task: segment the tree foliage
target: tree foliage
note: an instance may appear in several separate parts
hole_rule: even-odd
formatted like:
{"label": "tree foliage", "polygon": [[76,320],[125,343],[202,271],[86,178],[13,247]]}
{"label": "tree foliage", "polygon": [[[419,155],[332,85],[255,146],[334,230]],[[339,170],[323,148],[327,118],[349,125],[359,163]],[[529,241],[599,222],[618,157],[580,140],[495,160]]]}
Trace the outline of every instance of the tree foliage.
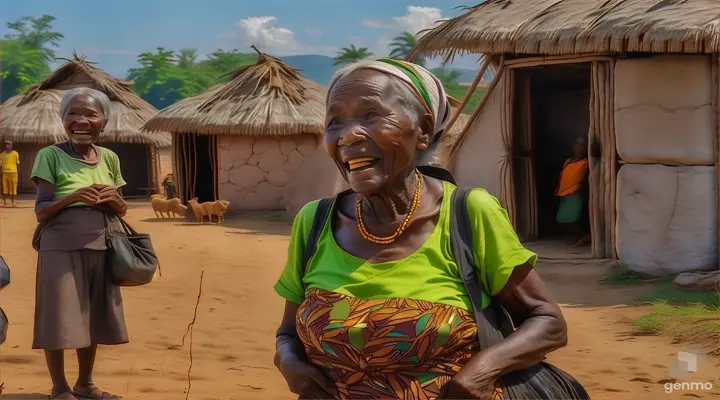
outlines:
{"label": "tree foliage", "polygon": [[[406,59],[417,43],[417,37],[410,32],[406,31],[394,38],[392,43],[390,45],[391,50],[389,56],[395,58]],[[411,61],[421,66],[425,66],[425,58],[417,56]]]}
{"label": "tree foliage", "polygon": [[144,99],[158,109],[164,108],[184,98],[198,95],[210,87],[222,81],[220,78],[239,67],[254,63],[257,58],[251,55],[219,50],[209,55],[207,60],[199,61],[196,49],[182,49],[177,52],[158,47],[155,52],[147,52],[139,54],[138,61],[141,67],[129,69],[127,79],[134,80],[134,90]]}
{"label": "tree foliage", "polygon": [[353,43],[348,47],[342,48],[334,59],[334,66],[347,64],[367,58],[372,57],[373,53],[369,51],[369,48],[363,47],[357,48]]}
{"label": "tree foliage", "polygon": [[52,31],[53,16],[45,15],[39,18],[24,17],[12,22],[8,22],[7,26],[10,32],[5,35],[5,40],[0,40],[0,78],[2,82],[0,90],[0,101],[4,101],[26,90],[43,79],[50,71],[49,62],[54,61],[55,53],[53,49],[58,47],[59,40],[63,38],[63,34]]}

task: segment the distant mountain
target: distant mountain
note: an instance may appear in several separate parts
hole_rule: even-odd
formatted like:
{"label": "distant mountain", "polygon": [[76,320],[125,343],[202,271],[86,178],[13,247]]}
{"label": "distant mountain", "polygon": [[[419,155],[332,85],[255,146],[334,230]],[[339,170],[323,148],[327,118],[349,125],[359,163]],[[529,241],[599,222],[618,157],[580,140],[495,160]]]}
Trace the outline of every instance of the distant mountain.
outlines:
{"label": "distant mountain", "polygon": [[303,76],[320,84],[326,86],[328,85],[331,78],[336,69],[333,65],[333,60],[331,57],[319,55],[297,55],[291,56],[279,57],[282,61],[295,68],[299,69]]}
{"label": "distant mountain", "polygon": [[[333,58],[321,55],[296,55],[292,56],[278,57],[284,62],[291,66],[300,70],[303,76],[320,84],[327,86],[331,78],[337,67],[333,66]],[[453,69],[457,71],[461,74],[457,81],[458,83],[471,82],[475,79],[478,71],[473,69],[451,68],[447,68],[448,70]],[[487,71],[484,78],[489,81],[493,78]]]}

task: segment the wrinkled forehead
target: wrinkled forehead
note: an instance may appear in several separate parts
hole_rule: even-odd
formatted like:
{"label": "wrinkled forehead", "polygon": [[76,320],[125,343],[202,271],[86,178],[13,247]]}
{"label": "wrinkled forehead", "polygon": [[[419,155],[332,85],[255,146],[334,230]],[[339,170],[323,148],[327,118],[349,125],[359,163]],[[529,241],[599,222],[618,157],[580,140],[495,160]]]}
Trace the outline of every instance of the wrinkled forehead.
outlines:
{"label": "wrinkled forehead", "polygon": [[328,107],[334,102],[346,102],[353,98],[373,96],[380,97],[388,96],[392,91],[391,78],[383,72],[367,68],[363,68],[351,72],[335,81],[330,89],[328,96]]}
{"label": "wrinkled forehead", "polygon": [[78,93],[71,97],[68,102],[68,109],[76,107],[85,108],[90,108],[94,109],[98,111],[103,111],[102,105],[101,105],[99,100],[92,96],[86,93]]}

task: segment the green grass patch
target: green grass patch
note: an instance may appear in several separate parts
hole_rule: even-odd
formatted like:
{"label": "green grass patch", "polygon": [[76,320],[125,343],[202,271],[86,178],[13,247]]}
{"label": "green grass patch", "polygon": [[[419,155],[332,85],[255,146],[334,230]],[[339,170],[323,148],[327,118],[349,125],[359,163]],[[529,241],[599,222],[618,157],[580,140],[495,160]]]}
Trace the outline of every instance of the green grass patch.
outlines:
{"label": "green grass patch", "polygon": [[658,301],[653,304],[653,311],[649,314],[634,320],[633,324],[644,333],[660,334],[672,337],[676,343],[695,343],[707,346],[712,354],[720,355],[720,307],[699,303],[693,303],[682,305],[673,305],[665,301]]}
{"label": "green grass patch", "polygon": [[[478,87],[475,91],[465,107],[464,107],[462,112],[467,114],[471,114],[477,107],[482,99],[485,95],[487,91],[487,87]],[[459,101],[462,101],[470,88],[467,86],[463,86],[454,82],[453,84],[446,84],[446,90],[447,94],[453,97]]]}
{"label": "green grass patch", "polygon": [[675,287],[672,282],[664,282],[657,285],[651,293],[641,297],[638,301],[644,303],[654,303],[665,302],[671,305],[684,306],[695,304],[703,305],[709,308],[720,309],[720,293],[709,291],[689,291],[681,290]]}
{"label": "green grass patch", "polygon": [[607,283],[618,285],[636,283],[640,283],[642,280],[642,276],[639,274],[632,271],[627,267],[622,264],[620,267],[613,270],[607,277]]}

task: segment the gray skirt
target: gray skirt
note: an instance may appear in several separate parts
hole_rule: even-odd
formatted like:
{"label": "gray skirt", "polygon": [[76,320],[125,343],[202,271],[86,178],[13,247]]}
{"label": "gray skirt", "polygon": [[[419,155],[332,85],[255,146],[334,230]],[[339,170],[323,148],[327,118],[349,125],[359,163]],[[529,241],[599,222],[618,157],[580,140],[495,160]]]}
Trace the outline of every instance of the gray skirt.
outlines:
{"label": "gray skirt", "polygon": [[128,335],[124,317],[120,288],[112,283],[105,271],[105,251],[99,250],[82,249],[71,251],[59,251],[43,250],[39,251],[36,285],[33,349],[53,350],[86,348],[95,345],[114,345],[128,343]]}

